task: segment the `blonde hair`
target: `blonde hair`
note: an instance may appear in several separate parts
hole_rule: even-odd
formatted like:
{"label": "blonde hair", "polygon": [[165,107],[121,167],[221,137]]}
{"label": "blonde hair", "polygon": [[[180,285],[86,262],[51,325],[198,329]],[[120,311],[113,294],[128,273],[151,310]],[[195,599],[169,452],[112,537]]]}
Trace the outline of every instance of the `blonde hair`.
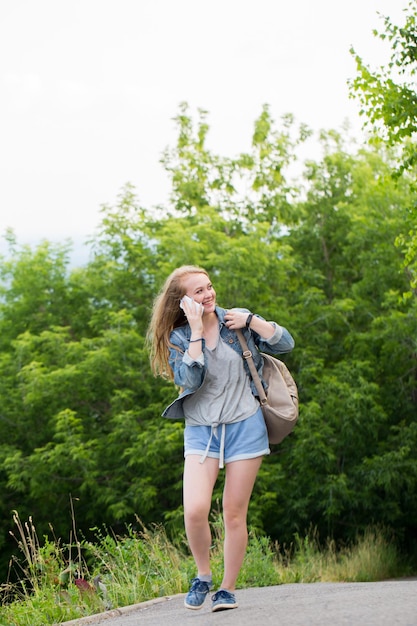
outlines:
{"label": "blonde hair", "polygon": [[169,365],[169,348],[173,347],[170,341],[170,335],[173,329],[186,323],[186,318],[182,310],[179,306],[180,299],[185,295],[185,290],[183,284],[184,278],[191,274],[202,273],[209,277],[207,271],[197,266],[185,265],[174,270],[166,280],[159,294],[154,301],[153,310],[147,333],[147,342],[150,353],[150,361],[153,374],[173,381],[174,377],[173,371]]}

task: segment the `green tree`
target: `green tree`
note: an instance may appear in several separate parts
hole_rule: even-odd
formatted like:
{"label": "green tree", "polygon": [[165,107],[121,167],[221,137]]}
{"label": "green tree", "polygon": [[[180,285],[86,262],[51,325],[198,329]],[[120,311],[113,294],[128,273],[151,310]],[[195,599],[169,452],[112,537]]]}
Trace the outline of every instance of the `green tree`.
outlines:
{"label": "green tree", "polygon": [[245,298],[248,308],[261,304],[267,316],[271,314],[285,291],[287,264],[291,262],[286,250],[287,228],[297,220],[297,214],[292,207],[291,198],[300,192],[288,182],[286,174],[290,164],[294,161],[297,146],[308,138],[310,131],[303,125],[296,129],[292,116],[285,116],[279,131],[266,106],[255,123],[251,151],[232,158],[219,157],[208,150],[205,144],[208,129],[205,112],[201,112],[196,128],[189,115],[187,106],[183,104],[176,120],[178,128],[178,142],[174,148],[165,152],[163,162],[172,180],[171,206],[149,223],[148,237],[153,243],[156,259],[155,270],[159,276],[166,276],[174,267],[188,263],[203,264],[215,279],[219,301],[226,307],[237,306],[242,299],[242,276],[245,276]]}
{"label": "green tree", "polygon": [[[299,530],[305,530],[310,520],[323,534],[346,537],[372,522],[392,523],[395,518],[383,513],[383,503],[387,492],[398,513],[396,519],[398,533],[405,535],[410,528],[404,517],[406,510],[414,521],[417,514],[415,502],[401,503],[402,495],[395,498],[389,482],[399,482],[400,472],[412,460],[403,448],[399,448],[398,427],[414,432],[416,401],[416,383],[415,302],[401,298],[407,287],[407,276],[402,270],[403,256],[395,244],[396,237],[411,221],[408,208],[413,192],[411,183],[405,175],[400,182],[391,177],[393,161],[386,152],[371,146],[352,155],[345,149],[339,136],[333,134],[334,147],[326,140],[324,158],[318,163],[309,164],[306,172],[310,187],[302,210],[304,218],[289,238],[297,268],[289,305],[293,312],[292,327],[298,340],[294,356],[302,403],[301,420],[293,437],[282,445],[282,454],[289,455],[283,464],[282,491],[276,501],[280,512],[275,519],[286,528],[295,522]],[[378,462],[382,450],[404,459],[403,468],[398,464],[389,468],[378,483],[365,478],[367,469]]]}
{"label": "green tree", "polygon": [[[397,175],[408,169],[415,171],[417,163],[417,151],[415,141],[415,134],[417,130],[417,97],[415,83],[417,68],[417,8],[415,2],[411,1],[404,10],[405,20],[403,26],[395,25],[389,17],[384,18],[384,30],[380,32],[375,30],[374,35],[391,45],[391,55],[388,62],[376,69],[371,69],[353,49],[351,51],[356,61],[357,75],[351,84],[351,94],[359,99],[361,106],[361,114],[366,117],[365,126],[370,128],[375,139],[386,142],[391,146],[396,145],[400,146],[402,153]],[[410,230],[400,234],[397,241],[404,251],[406,264],[410,273],[411,286],[415,290],[417,286],[417,232],[414,224]],[[415,201],[409,205],[415,219],[417,218]]]}
{"label": "green tree", "polygon": [[154,297],[165,278],[177,265],[194,262],[207,268],[213,279],[221,306],[245,306],[287,326],[296,339],[296,350],[285,358],[299,383],[302,416],[295,432],[264,461],[250,509],[250,522],[278,540],[290,542],[296,531],[304,532],[314,523],[322,534],[346,539],[371,522],[390,524],[399,537],[410,539],[417,517],[414,495],[417,487],[411,466],[415,428],[416,382],[415,299],[401,296],[407,287],[402,250],[393,242],[413,221],[408,209],[413,195],[408,171],[397,182],[390,176],[396,159],[382,146],[354,149],[338,132],[323,133],[324,157],[308,164],[303,181],[290,185],[287,172],[300,142],[309,136],[304,126],[297,129],[288,115],[278,129],[266,106],[255,123],[251,150],[234,158],[219,157],[206,147],[208,127],[203,111],[195,124],[184,104],[177,119],[178,143],[164,154],[164,165],[172,181],[172,196],[168,206],[146,210],[138,204],[133,188],[127,184],[114,206],[103,206],[102,221],[92,242],[91,260],[85,268],[69,270],[66,251],[44,243],[34,250],[14,244],[9,260],[2,263],[0,313],[0,485],[4,497],[0,505],[3,543],[8,534],[10,509],[17,509],[22,517],[33,515],[42,534],[51,522],[59,536],[68,536],[70,528],[69,497],[74,499],[78,528],[86,534],[91,526],[121,527],[139,516],[144,523],[166,522],[174,533],[181,521],[182,424],[161,419],[162,408],[177,396],[174,386],[152,377],[143,341]]}

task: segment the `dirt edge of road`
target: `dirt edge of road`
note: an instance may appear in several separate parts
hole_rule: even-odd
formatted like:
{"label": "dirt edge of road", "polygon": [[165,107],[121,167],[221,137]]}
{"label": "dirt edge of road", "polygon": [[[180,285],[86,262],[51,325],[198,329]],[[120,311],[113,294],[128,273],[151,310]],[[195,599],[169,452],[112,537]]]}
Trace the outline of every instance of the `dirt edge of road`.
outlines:
{"label": "dirt edge of road", "polygon": [[[176,596],[163,596],[144,602],[115,609],[111,609],[107,611],[89,616],[84,617],[52,625],[55,626],[82,626],[92,624],[97,621],[102,621],[130,613],[143,608],[167,601],[175,597]],[[181,596],[185,594],[177,594]]]}

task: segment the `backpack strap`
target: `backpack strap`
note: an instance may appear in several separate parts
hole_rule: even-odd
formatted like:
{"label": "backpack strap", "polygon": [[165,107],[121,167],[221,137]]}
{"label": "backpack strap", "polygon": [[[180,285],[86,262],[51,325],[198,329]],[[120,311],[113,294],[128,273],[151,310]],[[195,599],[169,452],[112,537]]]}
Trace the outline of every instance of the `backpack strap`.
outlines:
{"label": "backpack strap", "polygon": [[249,349],[245,338],[241,330],[235,330],[243,351],[243,357],[247,363],[254,383],[258,393],[259,399],[261,406],[267,405],[267,397],[263,386],[254,362],[252,353]]}

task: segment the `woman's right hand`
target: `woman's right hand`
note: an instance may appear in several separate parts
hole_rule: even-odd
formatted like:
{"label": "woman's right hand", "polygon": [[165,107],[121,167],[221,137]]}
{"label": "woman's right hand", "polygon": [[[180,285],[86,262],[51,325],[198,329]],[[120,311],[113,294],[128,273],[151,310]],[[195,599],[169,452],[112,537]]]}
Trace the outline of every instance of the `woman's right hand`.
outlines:
{"label": "woman's right hand", "polygon": [[204,308],[201,304],[197,303],[193,300],[190,301],[184,298],[182,301],[182,307],[186,316],[188,322],[190,326],[192,335],[191,337],[192,339],[202,337],[203,331],[203,323],[202,319]]}

